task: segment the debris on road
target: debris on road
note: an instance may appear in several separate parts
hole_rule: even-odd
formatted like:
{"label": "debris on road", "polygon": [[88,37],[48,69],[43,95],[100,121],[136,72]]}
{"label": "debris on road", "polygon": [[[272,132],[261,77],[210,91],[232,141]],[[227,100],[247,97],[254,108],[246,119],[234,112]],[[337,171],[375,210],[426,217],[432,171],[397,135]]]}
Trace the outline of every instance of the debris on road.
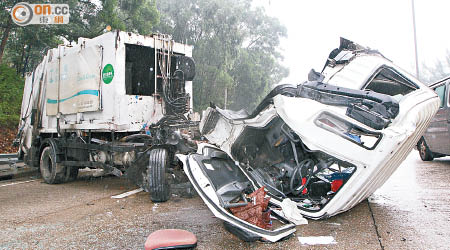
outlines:
{"label": "debris on road", "polygon": [[145,243],[145,250],[168,249],[194,249],[197,245],[197,240],[196,236],[192,233],[188,231],[179,229],[166,229],[160,230],[151,233],[148,237]]}
{"label": "debris on road", "polygon": [[308,220],[304,218],[301,213],[297,206],[297,203],[288,198],[285,198],[281,203],[281,211],[284,217],[285,217],[296,225],[301,225],[308,224]]}
{"label": "debris on road", "polygon": [[112,199],[121,199],[137,193],[144,191],[144,189],[143,188],[140,188],[133,190],[117,195],[111,196]]}
{"label": "debris on road", "polygon": [[333,237],[331,236],[313,236],[311,237],[298,237],[299,242],[303,245],[322,245],[335,244],[337,243]]}
{"label": "debris on road", "polygon": [[152,207],[152,211],[155,212],[159,206],[159,203],[154,203],[154,205]]}

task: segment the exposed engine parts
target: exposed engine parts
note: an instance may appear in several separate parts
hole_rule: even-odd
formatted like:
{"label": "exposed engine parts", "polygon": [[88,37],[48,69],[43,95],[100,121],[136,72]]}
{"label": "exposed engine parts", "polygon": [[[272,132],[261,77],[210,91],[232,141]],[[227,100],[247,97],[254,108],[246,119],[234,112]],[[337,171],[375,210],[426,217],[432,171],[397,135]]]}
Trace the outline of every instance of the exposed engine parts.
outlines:
{"label": "exposed engine parts", "polygon": [[330,199],[349,178],[356,168],[350,164],[341,161],[331,156],[325,154],[321,152],[309,150],[284,122],[280,119],[274,119],[265,129],[248,129],[241,140],[245,142],[242,153],[237,155],[239,162],[244,162],[244,166],[256,181],[262,184],[272,193],[281,198],[289,198],[295,201],[301,202],[306,200],[304,208],[311,209],[318,209]]}

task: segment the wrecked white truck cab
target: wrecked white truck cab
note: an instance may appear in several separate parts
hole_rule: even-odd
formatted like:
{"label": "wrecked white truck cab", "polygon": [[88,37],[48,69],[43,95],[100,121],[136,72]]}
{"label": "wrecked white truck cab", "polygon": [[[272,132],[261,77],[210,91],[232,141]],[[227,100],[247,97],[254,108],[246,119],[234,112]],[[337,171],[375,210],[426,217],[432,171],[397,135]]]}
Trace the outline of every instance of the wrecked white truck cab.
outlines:
{"label": "wrecked white truck cab", "polygon": [[287,198],[294,201],[303,216],[314,219],[326,218],[348,210],[369,196],[387,180],[409,153],[422,135],[438,108],[439,100],[435,93],[416,79],[395,65],[378,52],[364,47],[342,38],[340,47],[332,51],[321,73],[311,71],[307,82],[297,85],[281,85],[274,88],[250,116],[242,111],[237,112],[211,107],[204,112],[200,125],[200,130],[213,146],[205,146],[196,153],[181,158],[186,172],[203,199],[216,216],[224,220],[239,235],[247,235],[247,239],[264,238],[273,241],[283,238],[292,228],[287,224],[280,228],[266,231],[249,226],[249,221],[233,212],[230,208],[244,206],[251,202],[247,195],[264,186],[270,199],[269,209],[277,213],[282,201]]}

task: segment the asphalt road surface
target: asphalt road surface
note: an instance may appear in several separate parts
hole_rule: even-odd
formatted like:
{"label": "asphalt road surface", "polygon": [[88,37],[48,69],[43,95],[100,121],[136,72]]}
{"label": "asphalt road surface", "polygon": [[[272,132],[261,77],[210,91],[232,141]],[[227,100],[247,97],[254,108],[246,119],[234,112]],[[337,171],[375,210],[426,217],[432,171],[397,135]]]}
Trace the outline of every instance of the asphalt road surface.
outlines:
{"label": "asphalt road surface", "polygon": [[[243,242],[225,230],[220,220],[214,217],[199,197],[189,198],[174,197],[168,202],[155,204],[151,202],[147,194],[142,192],[120,199],[112,199],[111,195],[116,195],[137,188],[125,180],[114,177],[93,177],[86,174],[74,182],[58,185],[46,185],[40,178],[32,177],[0,181],[0,249],[142,249],[147,236],[156,229],[175,228],[189,230],[198,237],[198,249],[450,249],[450,157],[439,159],[425,163],[420,160],[417,151],[413,151],[385,185],[368,199],[349,211],[326,220],[314,221],[310,219],[308,225],[298,226],[295,236],[281,242],[269,244],[260,242],[252,243]],[[318,236],[333,236],[335,243],[326,245],[303,245],[298,241],[299,236],[303,237]]]}

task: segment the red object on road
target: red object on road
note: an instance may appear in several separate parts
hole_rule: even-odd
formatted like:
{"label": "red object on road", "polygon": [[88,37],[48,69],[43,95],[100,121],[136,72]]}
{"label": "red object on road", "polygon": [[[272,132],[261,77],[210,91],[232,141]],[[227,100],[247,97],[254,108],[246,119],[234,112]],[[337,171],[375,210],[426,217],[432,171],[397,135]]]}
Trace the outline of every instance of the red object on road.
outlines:
{"label": "red object on road", "polygon": [[159,230],[154,232],[149,235],[145,243],[145,250],[171,249],[190,248],[195,248],[197,245],[197,240],[196,236],[192,233],[185,230],[175,229],[165,229],[163,230]]}
{"label": "red object on road", "polygon": [[331,191],[336,192],[338,191],[343,184],[343,180],[341,179],[335,179],[337,180],[333,180],[331,183]]}

